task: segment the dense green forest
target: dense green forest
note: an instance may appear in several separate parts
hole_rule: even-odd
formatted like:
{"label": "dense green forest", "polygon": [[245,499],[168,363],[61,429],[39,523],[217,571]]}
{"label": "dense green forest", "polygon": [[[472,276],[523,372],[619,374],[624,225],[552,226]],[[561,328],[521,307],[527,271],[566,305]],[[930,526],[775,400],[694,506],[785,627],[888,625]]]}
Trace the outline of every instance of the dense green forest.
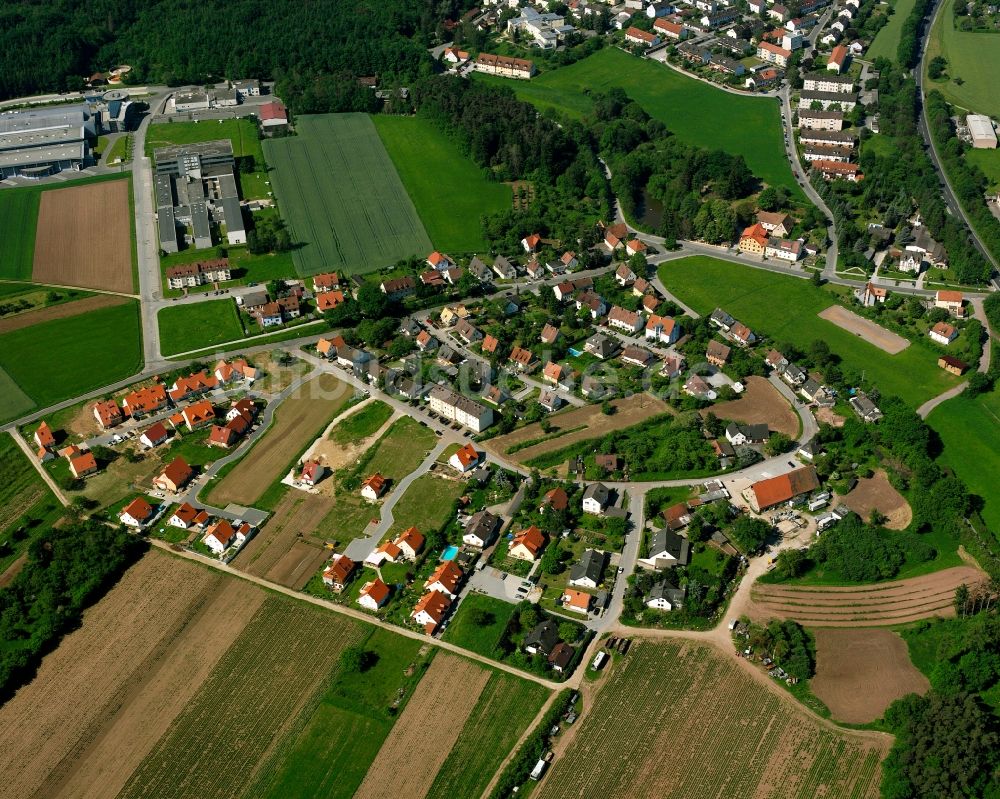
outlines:
{"label": "dense green forest", "polygon": [[82,87],[82,78],[124,62],[133,65],[133,82],[200,83],[211,78],[267,77],[287,81],[296,96],[312,91],[311,79],[319,75],[339,76],[336,81],[328,79],[320,94],[321,99],[340,98],[340,88],[353,84],[352,76],[375,75],[410,80],[434,67],[427,50],[442,21],[457,18],[471,3],[467,0],[315,0],[304,2],[285,0],[139,0],[123,3],[110,0],[53,0],[43,3],[32,0],[8,0],[0,5],[0,31],[4,32],[4,47],[0,49],[0,99]]}

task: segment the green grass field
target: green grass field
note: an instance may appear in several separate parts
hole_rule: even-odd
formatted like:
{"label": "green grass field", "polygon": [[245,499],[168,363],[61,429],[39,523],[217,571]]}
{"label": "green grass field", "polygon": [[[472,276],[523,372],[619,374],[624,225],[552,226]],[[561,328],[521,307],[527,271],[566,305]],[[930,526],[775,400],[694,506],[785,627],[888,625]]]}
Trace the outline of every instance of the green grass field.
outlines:
{"label": "green grass field", "polygon": [[[142,352],[138,302],[129,302],[121,305],[96,310],[81,315],[48,321],[0,335],[0,367],[36,407],[43,407],[112,383],[136,373],[142,366]],[[0,403],[0,422],[13,418],[4,398]],[[4,397],[3,380],[0,376],[0,397]]]}
{"label": "green grass field", "polygon": [[685,76],[667,66],[634,57],[615,48],[606,48],[572,65],[542,74],[529,81],[512,81],[474,73],[475,78],[512,88],[520,99],[531,102],[543,109],[550,108],[578,118],[590,113],[593,105],[583,90],[604,91],[615,86],[622,88],[652,116],[660,120],[682,140],[708,148],[718,148],[744,157],[751,170],[768,184],[786,186],[797,200],[806,201],[792,173],[783,148],[779,105],[774,99],[736,96]]}
{"label": "green grass field", "polygon": [[484,250],[488,247],[482,233],[479,217],[511,208],[512,199],[510,186],[487,180],[483,171],[459,151],[458,147],[431,123],[421,118],[379,115],[373,117],[376,128],[415,206],[434,247],[439,250],[452,253]]}
{"label": "green grass field", "polygon": [[866,54],[866,58],[872,60],[883,57],[895,62],[903,25],[915,6],[916,0],[894,0],[892,5],[894,12],[888,19],[888,23],[880,29]]}
{"label": "green grass field", "polygon": [[32,275],[35,234],[41,191],[41,186],[0,190],[0,278],[30,280]]}
{"label": "green grass field", "polygon": [[62,506],[44,482],[33,465],[9,435],[0,433],[0,535],[5,543],[0,548],[0,574],[20,555],[27,543],[28,536],[10,535],[18,528],[36,520],[53,520],[62,510]]}
{"label": "green grass field", "polygon": [[409,487],[393,508],[394,522],[389,531],[394,535],[412,526],[422,531],[426,531],[439,528],[447,521],[455,500],[461,496],[464,490],[462,483],[437,477],[431,474],[424,474],[417,478]]}
{"label": "green grass field", "polygon": [[265,152],[272,169],[274,192],[297,247],[292,257],[301,276],[332,270],[353,274],[369,272],[413,255],[424,257],[434,249],[415,207],[401,181],[370,117],[364,114],[327,114],[301,117],[297,123],[298,136],[266,141]]}
{"label": "green grass field", "polygon": [[805,349],[816,339],[824,340],[846,365],[865,373],[868,382],[877,386],[884,395],[896,394],[915,407],[955,385],[959,380],[937,367],[935,354],[919,345],[912,345],[896,355],[891,355],[843,329],[817,316],[818,312],[835,303],[829,293],[805,280],[739,265],[704,256],[696,256],[666,263],[660,267],[659,276],[667,288],[700,314],[708,314],[716,307],[721,307],[752,328],[765,334],[776,344],[790,342]]}
{"label": "green grass field", "polygon": [[498,672],[492,675],[477,704],[426,795],[426,799],[454,799],[458,797],[479,797],[506,756],[535,716],[545,700],[547,691],[539,685]]}
{"label": "green grass field", "polygon": [[336,673],[303,728],[295,734],[276,769],[265,769],[259,786],[251,795],[275,799],[294,799],[321,796],[327,799],[350,799],[363,779],[393,724],[395,718],[388,710],[400,687],[412,692],[421,672],[408,679],[403,675],[407,667],[418,659],[419,642],[376,628],[364,644],[365,650],[376,654],[377,659],[371,668],[360,674]]}
{"label": "green grass field", "polygon": [[399,481],[418,467],[429,451],[435,445],[436,437],[428,428],[421,426],[414,418],[404,416],[396,420],[384,435],[365,453],[360,475],[364,478],[376,472],[394,481]]}
{"label": "green grass field", "polygon": [[1000,389],[972,399],[961,396],[939,405],[926,420],[939,434],[944,444],[941,460],[955,471],[972,492],[985,500],[982,516],[994,533],[1000,537],[1000,484],[997,477],[1000,472]]}
{"label": "green grass field", "polygon": [[966,160],[980,169],[994,188],[1000,185],[1000,149],[968,149],[965,154]]}
{"label": "green grass field", "polygon": [[229,298],[165,307],[158,312],[157,317],[163,355],[170,355],[220,344],[242,338],[244,334],[234,299]]}
{"label": "green grass field", "polygon": [[[941,55],[947,60],[946,75],[945,79],[931,80],[925,75],[925,90],[938,89],[948,101],[969,111],[995,116],[1000,115],[1000,94],[997,90],[997,76],[1000,72],[1000,41],[996,34],[963,32],[955,29],[953,22],[953,10],[954,0],[945,0],[939,11],[929,39],[924,64],[928,64],[935,56]],[[960,78],[961,86],[955,81]]]}
{"label": "green grass field", "polygon": [[[469,593],[463,600],[443,637],[446,641],[491,658],[499,641],[514,610],[514,605],[493,597],[482,594]],[[482,626],[475,624],[471,617],[475,610],[483,611],[492,617],[492,623]]]}
{"label": "green grass field", "polygon": [[376,433],[392,416],[393,410],[390,406],[380,400],[375,400],[365,407],[340,421],[331,432],[330,438],[337,443],[346,444],[360,441]]}

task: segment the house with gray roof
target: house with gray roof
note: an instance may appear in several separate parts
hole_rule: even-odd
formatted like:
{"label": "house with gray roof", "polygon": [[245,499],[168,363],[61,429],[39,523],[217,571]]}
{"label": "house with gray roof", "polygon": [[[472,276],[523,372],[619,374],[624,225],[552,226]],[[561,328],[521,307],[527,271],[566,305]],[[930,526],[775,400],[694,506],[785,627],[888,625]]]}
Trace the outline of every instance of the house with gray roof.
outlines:
{"label": "house with gray roof", "polygon": [[655,569],[686,565],[690,560],[690,544],[688,540],[667,528],[664,528],[653,534],[649,544],[648,557],[638,560],[639,564]]}
{"label": "house with gray roof", "polygon": [[600,515],[611,503],[611,492],[609,488],[601,483],[593,483],[588,485],[583,494],[582,504],[582,508],[585,513]]}
{"label": "house with gray roof", "polygon": [[486,510],[482,510],[472,515],[466,526],[463,538],[463,543],[477,549],[484,549],[493,543],[502,524],[502,519]]}
{"label": "house with gray roof", "polygon": [[676,610],[682,608],[686,592],[684,588],[678,588],[667,581],[663,580],[656,583],[650,590],[649,594],[645,599],[645,603],[648,608],[665,611]]}
{"label": "house with gray roof", "polygon": [[583,554],[578,562],[573,566],[570,574],[569,585],[576,587],[580,587],[596,589],[602,581],[607,562],[607,553],[593,549],[587,549]]}

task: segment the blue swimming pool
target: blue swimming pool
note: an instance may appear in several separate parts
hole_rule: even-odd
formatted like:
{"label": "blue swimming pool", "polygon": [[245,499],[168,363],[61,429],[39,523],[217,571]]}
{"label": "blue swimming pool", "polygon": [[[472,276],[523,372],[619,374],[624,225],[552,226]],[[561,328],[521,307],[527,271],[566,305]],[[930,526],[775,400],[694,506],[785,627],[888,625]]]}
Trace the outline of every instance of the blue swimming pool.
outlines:
{"label": "blue swimming pool", "polygon": [[582,353],[582,352],[583,351],[572,348],[568,348],[568,352],[571,356],[575,357],[579,357]]}
{"label": "blue swimming pool", "polygon": [[440,559],[443,561],[450,561],[455,559],[459,551],[459,547],[453,545],[449,545],[443,552]]}

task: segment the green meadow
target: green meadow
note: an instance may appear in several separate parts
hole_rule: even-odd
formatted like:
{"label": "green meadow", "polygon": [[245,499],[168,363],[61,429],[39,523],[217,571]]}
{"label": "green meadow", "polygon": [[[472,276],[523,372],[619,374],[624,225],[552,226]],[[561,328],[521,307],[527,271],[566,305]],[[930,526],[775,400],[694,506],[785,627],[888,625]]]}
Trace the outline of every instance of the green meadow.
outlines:
{"label": "green meadow", "polygon": [[997,77],[1000,73],[1000,36],[993,33],[959,31],[954,27],[953,0],[944,0],[931,32],[924,61],[925,66],[936,56],[941,55],[947,60],[946,74],[942,79],[932,80],[925,76],[925,87],[927,91],[937,88],[949,102],[969,111],[994,116],[1000,115],[1000,94],[998,90]]}
{"label": "green meadow", "polygon": [[157,318],[163,355],[171,355],[217,345],[243,338],[244,332],[234,300],[228,298],[166,307],[158,311]]}
{"label": "green meadow", "polygon": [[587,91],[603,92],[612,87],[620,87],[653,117],[661,121],[682,140],[711,149],[718,148],[744,157],[751,170],[768,184],[785,186],[801,201],[805,200],[785,155],[778,102],[772,98],[735,95],[688,77],[665,65],[630,55],[616,48],[606,48],[574,64],[542,74],[528,81],[509,80],[475,73],[475,78],[513,89],[520,99],[531,102],[542,109],[552,109],[576,118],[586,116],[593,109]]}

